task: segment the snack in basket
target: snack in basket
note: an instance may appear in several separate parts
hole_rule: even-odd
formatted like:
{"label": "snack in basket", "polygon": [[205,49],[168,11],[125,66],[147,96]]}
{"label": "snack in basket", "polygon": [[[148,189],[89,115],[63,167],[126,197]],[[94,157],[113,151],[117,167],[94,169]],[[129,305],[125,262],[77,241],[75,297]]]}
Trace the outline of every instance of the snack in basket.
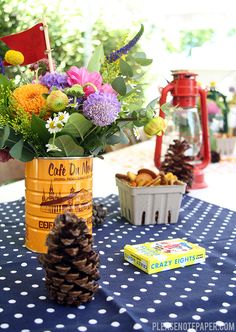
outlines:
{"label": "snack in basket", "polygon": [[180,181],[177,176],[170,172],[166,173],[162,172],[162,171],[156,174],[155,172],[149,169],[144,168],[138,170],[137,174],[134,173],[129,171],[128,170],[127,174],[121,174],[117,173],[116,176],[119,179],[125,182],[130,186],[135,187],[147,187],[151,186],[168,185],[177,185],[184,184],[184,182]]}

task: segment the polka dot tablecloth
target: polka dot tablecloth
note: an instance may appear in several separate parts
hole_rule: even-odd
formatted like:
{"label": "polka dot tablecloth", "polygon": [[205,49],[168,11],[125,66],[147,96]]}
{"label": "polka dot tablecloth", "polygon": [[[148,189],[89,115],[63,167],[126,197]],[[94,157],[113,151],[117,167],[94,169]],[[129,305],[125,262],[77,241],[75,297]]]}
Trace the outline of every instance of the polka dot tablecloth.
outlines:
{"label": "polka dot tablecloth", "polygon": [[[48,299],[44,283],[44,272],[38,262],[36,253],[27,250],[24,246],[24,199],[9,203],[0,204],[0,331],[42,332],[57,331],[110,331],[158,331],[168,329],[192,332],[199,331],[200,323],[225,331],[230,327],[232,332],[236,327],[236,303],[235,299],[236,291],[236,268],[235,264],[236,250],[235,242],[236,232],[236,213],[188,196],[183,198],[178,224],[166,225],[133,226],[120,217],[119,205],[117,196],[113,195],[106,198],[96,199],[108,207],[109,214],[104,225],[94,230],[94,249],[100,252],[101,265],[100,270],[101,274],[100,287],[94,298],[90,303],[76,307],[58,305]],[[184,238],[192,242],[197,242],[206,248],[208,257],[205,263],[149,275],[136,268],[123,260],[123,249],[125,244],[135,244],[173,238]]]}

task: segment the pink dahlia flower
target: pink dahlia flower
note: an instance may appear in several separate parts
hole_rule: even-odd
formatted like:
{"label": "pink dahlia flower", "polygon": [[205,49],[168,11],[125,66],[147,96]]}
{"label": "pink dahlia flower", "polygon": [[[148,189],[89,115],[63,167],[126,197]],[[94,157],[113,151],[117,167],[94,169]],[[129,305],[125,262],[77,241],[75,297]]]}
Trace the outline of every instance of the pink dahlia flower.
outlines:
{"label": "pink dahlia flower", "polygon": [[[71,86],[75,84],[78,84],[82,86],[86,85],[87,83],[91,83],[99,90],[101,89],[102,83],[102,76],[97,72],[89,73],[86,68],[83,67],[79,68],[75,66],[72,66],[68,72],[67,70],[68,80],[68,84]],[[88,85],[83,88],[83,89],[86,96],[88,96],[96,91],[93,86],[89,85]]]}
{"label": "pink dahlia flower", "polygon": [[113,94],[116,95],[117,95],[117,93],[112,87],[110,84],[106,83],[107,84],[102,85],[100,89],[99,90],[100,92]]}

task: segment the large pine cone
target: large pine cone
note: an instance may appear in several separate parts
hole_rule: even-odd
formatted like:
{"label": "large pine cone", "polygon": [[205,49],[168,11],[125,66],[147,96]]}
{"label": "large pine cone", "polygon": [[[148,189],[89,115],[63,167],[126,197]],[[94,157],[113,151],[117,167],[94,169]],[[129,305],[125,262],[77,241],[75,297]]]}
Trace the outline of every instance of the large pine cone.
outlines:
{"label": "large pine cone", "polygon": [[85,220],[79,218],[74,214],[67,213],[56,216],[53,229],[50,232],[47,239],[48,250],[47,254],[41,254],[38,259],[45,269],[46,273],[46,286],[48,290],[50,299],[56,300],[59,304],[78,305],[91,300],[95,291],[98,289],[98,283],[96,282],[100,277],[98,269],[99,261],[99,255],[92,250],[92,236],[89,232]]}
{"label": "large pine cone", "polygon": [[170,145],[165,156],[164,160],[161,164],[160,170],[166,172],[164,173],[171,172],[178,177],[178,179],[186,183],[190,187],[191,187],[193,179],[193,166],[190,162],[195,158],[188,156],[185,155],[185,151],[189,149],[191,147],[190,146],[186,140],[181,141],[176,139],[173,144],[170,144]]}

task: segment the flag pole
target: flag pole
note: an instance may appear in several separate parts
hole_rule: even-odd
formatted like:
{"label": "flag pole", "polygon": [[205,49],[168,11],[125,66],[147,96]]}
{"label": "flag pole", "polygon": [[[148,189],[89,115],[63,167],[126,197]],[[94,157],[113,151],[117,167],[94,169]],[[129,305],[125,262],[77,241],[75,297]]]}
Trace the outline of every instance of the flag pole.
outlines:
{"label": "flag pole", "polygon": [[46,22],[46,19],[44,19],[42,20],[44,31],[43,29],[44,33],[46,46],[46,52],[48,56],[49,69],[52,74],[54,71],[54,69],[51,48],[50,43],[48,30],[48,26]]}

